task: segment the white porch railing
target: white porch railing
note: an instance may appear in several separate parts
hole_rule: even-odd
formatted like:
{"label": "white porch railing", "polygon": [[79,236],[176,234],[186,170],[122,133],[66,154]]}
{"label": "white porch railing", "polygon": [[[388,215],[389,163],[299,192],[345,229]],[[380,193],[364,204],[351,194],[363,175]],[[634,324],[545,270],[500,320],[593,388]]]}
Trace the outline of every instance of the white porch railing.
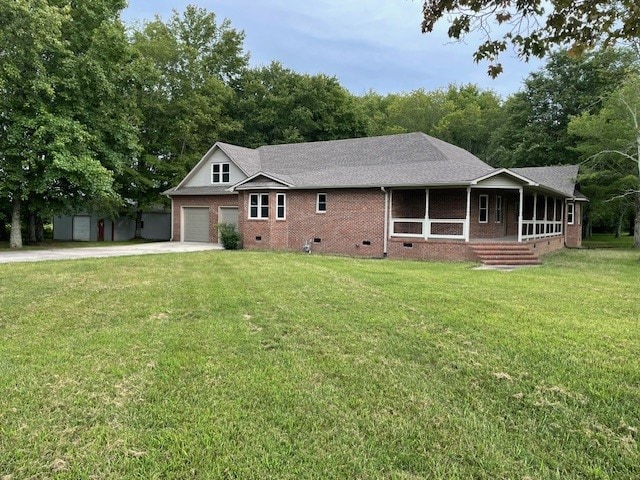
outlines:
{"label": "white porch railing", "polygon": [[[418,238],[451,239],[460,239],[464,240],[466,237],[466,227],[467,223],[465,219],[441,219],[391,218],[391,236],[396,236]],[[433,230],[437,230],[437,226],[443,226],[445,225],[454,225],[453,230],[460,230],[460,233],[433,233]]]}
{"label": "white porch railing", "polygon": [[522,220],[522,239],[527,240],[550,237],[559,235],[563,233],[563,221],[539,220]]}

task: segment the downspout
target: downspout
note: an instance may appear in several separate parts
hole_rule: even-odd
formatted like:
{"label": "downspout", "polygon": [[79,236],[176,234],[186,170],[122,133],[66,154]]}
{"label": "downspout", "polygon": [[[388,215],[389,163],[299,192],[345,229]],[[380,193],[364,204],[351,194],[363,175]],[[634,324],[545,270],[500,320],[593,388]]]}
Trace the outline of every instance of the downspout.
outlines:
{"label": "downspout", "polygon": [[381,187],[381,191],[385,193],[384,216],[384,227],[383,250],[383,257],[387,257],[388,253],[388,241],[389,219],[389,192],[384,188],[386,187]]}

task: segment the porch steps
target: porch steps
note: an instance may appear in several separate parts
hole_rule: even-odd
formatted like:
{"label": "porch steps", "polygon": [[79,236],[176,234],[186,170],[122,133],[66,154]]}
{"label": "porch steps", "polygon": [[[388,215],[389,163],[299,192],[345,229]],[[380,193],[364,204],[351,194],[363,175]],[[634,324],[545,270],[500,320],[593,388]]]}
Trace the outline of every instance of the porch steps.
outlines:
{"label": "porch steps", "polygon": [[541,263],[537,255],[531,249],[528,245],[524,245],[507,243],[480,243],[476,244],[471,244],[470,247],[483,265],[523,266],[528,265],[538,265]]}

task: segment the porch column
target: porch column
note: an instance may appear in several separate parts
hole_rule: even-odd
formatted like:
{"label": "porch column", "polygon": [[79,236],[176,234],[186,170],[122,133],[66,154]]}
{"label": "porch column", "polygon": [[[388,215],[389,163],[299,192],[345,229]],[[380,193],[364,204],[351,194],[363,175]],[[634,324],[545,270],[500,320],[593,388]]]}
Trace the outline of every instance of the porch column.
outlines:
{"label": "porch column", "polygon": [[466,207],[465,230],[465,242],[469,242],[470,240],[470,215],[471,193],[471,186],[467,187],[467,202]]}
{"label": "porch column", "polygon": [[537,193],[534,193],[533,215],[533,232],[534,238],[537,236],[538,232],[537,225],[538,227],[537,220]]}
{"label": "porch column", "polygon": [[523,210],[523,187],[519,187],[519,202],[518,223],[518,242],[522,242],[522,232]]}
{"label": "porch column", "polygon": [[425,238],[425,239],[429,237],[431,233],[430,217],[429,210],[429,192],[430,192],[429,188],[425,188],[425,213],[424,230],[423,234]]}

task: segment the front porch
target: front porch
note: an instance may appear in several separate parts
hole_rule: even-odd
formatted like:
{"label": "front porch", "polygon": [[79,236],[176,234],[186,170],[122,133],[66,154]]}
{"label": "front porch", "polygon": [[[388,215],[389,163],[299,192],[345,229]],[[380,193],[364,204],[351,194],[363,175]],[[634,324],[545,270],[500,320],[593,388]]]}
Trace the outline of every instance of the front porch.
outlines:
{"label": "front porch", "polygon": [[537,255],[562,248],[564,244],[565,218],[564,199],[528,188],[510,186],[510,188],[465,187],[461,188],[413,188],[393,189],[390,196],[389,217],[389,241],[392,251],[397,255],[408,258],[434,259],[439,258],[480,261],[495,260],[515,264],[526,264],[539,263]]}
{"label": "front porch", "polygon": [[564,235],[564,199],[523,189],[493,189],[468,187],[456,188],[395,189],[391,191],[389,233],[390,238],[402,238],[432,240],[452,240],[468,242],[488,241],[505,242],[522,242]]}

